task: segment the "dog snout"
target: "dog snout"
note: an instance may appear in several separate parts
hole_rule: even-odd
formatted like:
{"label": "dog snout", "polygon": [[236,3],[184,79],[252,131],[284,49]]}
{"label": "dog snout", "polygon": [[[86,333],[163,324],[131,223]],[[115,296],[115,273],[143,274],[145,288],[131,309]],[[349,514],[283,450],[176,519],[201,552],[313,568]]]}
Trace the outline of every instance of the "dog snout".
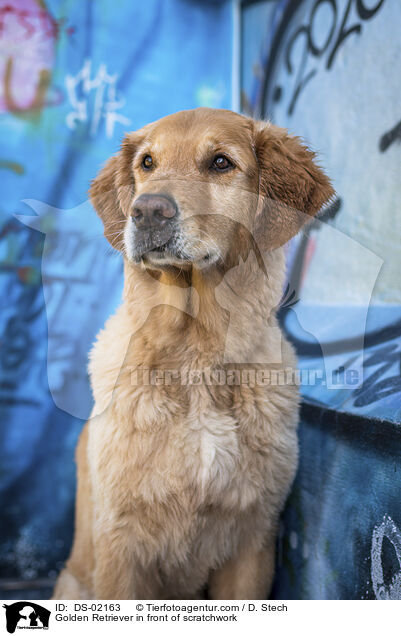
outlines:
{"label": "dog snout", "polygon": [[132,214],[133,221],[138,229],[144,230],[164,226],[171,222],[177,216],[177,207],[174,201],[165,195],[143,194],[138,197],[134,203]]}

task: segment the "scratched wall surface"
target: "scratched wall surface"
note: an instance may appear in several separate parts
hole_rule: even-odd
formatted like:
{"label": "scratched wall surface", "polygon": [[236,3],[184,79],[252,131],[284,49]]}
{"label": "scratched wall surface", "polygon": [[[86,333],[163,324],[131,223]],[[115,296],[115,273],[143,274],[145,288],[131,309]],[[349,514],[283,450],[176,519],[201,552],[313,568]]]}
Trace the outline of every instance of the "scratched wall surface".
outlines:
{"label": "scratched wall surface", "polygon": [[54,577],[66,555],[71,540],[74,481],[73,450],[79,431],[92,406],[86,371],[87,354],[96,333],[120,300],[123,266],[102,236],[102,226],[87,201],[87,187],[102,163],[117,150],[124,131],[134,129],[176,110],[200,106],[230,107],[231,85],[231,4],[227,2],[200,2],[185,0],[150,0],[146,3],[102,0],[82,3],[76,0],[0,0],[0,169],[3,183],[0,210],[0,423],[1,464],[0,471],[1,522],[0,541],[0,582],[14,578],[30,581]]}
{"label": "scratched wall surface", "polygon": [[401,380],[400,376],[401,288],[399,283],[401,222],[400,205],[401,126],[400,85],[396,78],[401,49],[399,31],[401,4],[392,0],[331,0],[274,1],[242,4],[242,109],[257,116],[263,116],[305,138],[318,154],[336,189],[336,199],[306,233],[291,243],[288,253],[288,284],[281,313],[282,325],[299,353],[302,389],[305,402],[300,434],[301,458],[297,478],[283,518],[275,590],[275,598],[401,598],[401,515],[399,510],[401,438]]}
{"label": "scratched wall surface", "polygon": [[380,421],[367,421],[352,415],[343,415],[314,406],[304,405],[300,431],[300,468],[281,523],[277,557],[277,572],[273,594],[279,599],[401,599],[401,520],[399,506],[401,447],[401,429]]}

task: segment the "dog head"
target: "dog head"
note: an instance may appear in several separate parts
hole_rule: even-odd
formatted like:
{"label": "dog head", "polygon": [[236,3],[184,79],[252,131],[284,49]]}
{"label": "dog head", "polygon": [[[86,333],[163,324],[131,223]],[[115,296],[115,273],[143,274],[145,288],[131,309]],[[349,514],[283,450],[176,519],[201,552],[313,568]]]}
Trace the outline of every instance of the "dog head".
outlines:
{"label": "dog head", "polygon": [[128,260],[150,269],[187,268],[206,268],[218,264],[233,264],[253,246],[260,250],[274,249],[286,243],[309,220],[315,215],[334,193],[329,180],[315,162],[315,155],[287,131],[269,123],[259,122],[230,111],[203,108],[173,114],[126,135],[119,154],[110,159],[91,185],[90,194],[94,206],[104,223],[105,236],[115,248],[123,252]]}

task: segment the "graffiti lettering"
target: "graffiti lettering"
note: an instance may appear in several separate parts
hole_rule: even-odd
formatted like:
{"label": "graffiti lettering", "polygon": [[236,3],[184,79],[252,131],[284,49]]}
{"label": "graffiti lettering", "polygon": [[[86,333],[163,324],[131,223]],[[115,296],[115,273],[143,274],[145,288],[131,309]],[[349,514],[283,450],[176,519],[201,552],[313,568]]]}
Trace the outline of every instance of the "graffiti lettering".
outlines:
{"label": "graffiti lettering", "polygon": [[65,82],[70,103],[73,109],[66,117],[67,126],[71,129],[75,129],[79,123],[84,124],[88,122],[90,135],[96,135],[102,119],[105,120],[107,138],[113,138],[115,124],[119,123],[125,126],[129,125],[131,120],[116,111],[125,106],[125,100],[118,92],[116,87],[117,75],[109,75],[105,65],[101,64],[96,75],[92,78],[92,65],[90,60],[85,60],[83,67],[75,76],[67,75]]}
{"label": "graffiti lettering", "polygon": [[[351,34],[362,35],[362,23],[372,19],[376,15],[383,5],[385,0],[380,0],[372,7],[368,8],[362,0],[347,0],[343,7],[340,0],[316,0],[312,5],[307,23],[302,25],[288,38],[284,51],[286,72],[290,75],[295,74],[295,78],[293,90],[289,100],[287,111],[288,115],[293,115],[298,100],[306,86],[318,71],[317,67],[310,68],[311,63],[318,58],[323,58],[326,53],[325,67],[328,71],[333,67],[337,54]],[[266,100],[270,98],[278,102],[282,97],[283,93],[280,86],[270,86],[271,81],[278,54],[281,49],[281,43],[286,37],[292,19],[297,12],[299,5],[295,4],[289,7],[289,12],[283,17],[282,26],[277,30],[278,36],[272,47],[270,55],[266,63],[266,71],[263,94],[262,113],[266,112]],[[317,24],[324,25],[321,44],[317,40]],[[296,52],[296,47],[300,46],[302,41],[302,52]],[[297,69],[295,69],[294,58],[299,60]],[[352,12],[354,22],[350,24]],[[328,15],[321,15],[323,10]]]}
{"label": "graffiti lettering", "polygon": [[[374,592],[377,599],[384,600],[395,600],[401,598],[401,532],[390,517],[386,515],[382,523],[374,528],[372,537],[371,554],[371,575]],[[389,542],[395,557],[398,562],[394,568],[390,566],[390,573],[386,572],[388,564],[383,563],[383,549],[385,541]]]}
{"label": "graffiti lettering", "polygon": [[293,113],[295,106],[301,92],[312,78],[317,72],[315,68],[305,75],[304,75],[307,62],[307,56],[309,48],[308,39],[308,30],[303,26],[296,31],[287,48],[287,68],[289,73],[292,74],[291,53],[294,45],[299,36],[304,35],[306,36],[304,40],[304,47],[295,83],[294,91],[289,106],[288,111],[289,115]]}
{"label": "graffiti lettering", "polygon": [[401,141],[401,120],[389,131],[383,134],[379,142],[379,150],[384,153],[393,143],[397,141]]}
{"label": "graffiti lettering", "polygon": [[[383,398],[401,391],[401,377],[399,373],[401,358],[401,353],[398,349],[398,344],[391,344],[375,351],[366,358],[363,365],[365,368],[380,365],[378,369],[369,377],[365,379],[361,387],[354,392],[354,405],[358,407],[362,407],[375,402]],[[387,373],[395,364],[397,370],[394,376],[388,377],[384,377]]]}

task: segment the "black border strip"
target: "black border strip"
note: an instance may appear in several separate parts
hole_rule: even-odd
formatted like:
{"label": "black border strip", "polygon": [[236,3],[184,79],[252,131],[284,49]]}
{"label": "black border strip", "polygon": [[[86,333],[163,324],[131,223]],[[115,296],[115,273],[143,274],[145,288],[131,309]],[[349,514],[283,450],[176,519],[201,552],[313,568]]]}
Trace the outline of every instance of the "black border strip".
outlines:
{"label": "black border strip", "polygon": [[393,457],[401,460],[401,425],[390,421],[338,411],[303,401],[301,405],[301,419],[305,426],[319,428],[341,440],[356,444],[368,450],[374,450],[380,454],[385,452],[387,457]]}

